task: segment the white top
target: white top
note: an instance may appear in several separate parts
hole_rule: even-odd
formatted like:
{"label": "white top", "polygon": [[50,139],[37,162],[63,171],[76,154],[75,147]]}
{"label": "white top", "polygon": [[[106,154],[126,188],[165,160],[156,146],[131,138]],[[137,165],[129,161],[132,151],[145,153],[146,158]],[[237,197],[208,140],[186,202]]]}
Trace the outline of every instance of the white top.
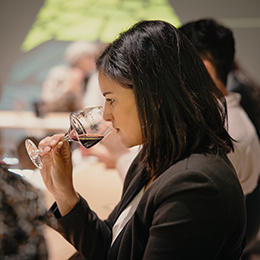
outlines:
{"label": "white top", "polygon": [[228,157],[232,163],[238,175],[243,191],[245,195],[250,193],[254,190],[257,185],[258,180],[260,171],[260,146],[258,137],[254,126],[244,110],[240,105],[240,101],[241,97],[239,93],[231,93],[225,97],[227,102],[228,120],[228,131],[231,137],[238,142],[234,142],[234,152],[228,154]]}
{"label": "white top", "polygon": [[121,213],[113,227],[112,232],[112,240],[111,247],[112,245],[119,234],[134,213],[139,203],[144,192],[144,187],[143,187],[133,200],[130,203],[122,213]]}

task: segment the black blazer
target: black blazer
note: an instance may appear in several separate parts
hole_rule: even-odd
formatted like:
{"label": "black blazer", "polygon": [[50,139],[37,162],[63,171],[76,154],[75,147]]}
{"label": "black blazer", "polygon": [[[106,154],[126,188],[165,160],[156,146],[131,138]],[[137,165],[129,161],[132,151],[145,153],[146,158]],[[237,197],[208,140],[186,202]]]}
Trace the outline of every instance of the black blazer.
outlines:
{"label": "black blazer", "polygon": [[145,182],[142,171],[135,162],[131,165],[125,180],[122,197],[120,202],[105,221],[100,220],[97,216],[89,207],[86,201],[81,197],[74,209],[64,217],[60,217],[56,204],[51,209],[58,222],[56,229],[80,252],[88,259],[99,260],[107,259],[134,260],[188,260],[192,259],[209,260],[239,260],[244,246],[244,236],[246,224],[246,217],[243,192],[233,167],[225,155],[204,154],[194,154],[189,157],[173,165],[155,180],[146,190],[134,214],[117,238],[111,247],[112,236],[111,232],[113,225],[120,214],[143,186]]}

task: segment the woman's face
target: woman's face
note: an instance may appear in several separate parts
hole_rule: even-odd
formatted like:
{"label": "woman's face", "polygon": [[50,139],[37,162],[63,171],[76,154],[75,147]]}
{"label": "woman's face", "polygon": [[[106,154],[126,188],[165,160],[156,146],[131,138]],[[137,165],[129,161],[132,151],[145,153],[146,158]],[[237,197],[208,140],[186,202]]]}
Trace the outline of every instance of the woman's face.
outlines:
{"label": "woman's face", "polygon": [[113,126],[117,133],[121,137],[121,141],[124,146],[128,148],[138,145],[142,144],[142,139],[141,128],[138,116],[136,104],[134,94],[132,89],[125,88],[111,80],[103,74],[99,72],[99,83],[101,91],[104,96],[106,100],[105,105],[104,112],[103,116],[105,120],[112,122]]}

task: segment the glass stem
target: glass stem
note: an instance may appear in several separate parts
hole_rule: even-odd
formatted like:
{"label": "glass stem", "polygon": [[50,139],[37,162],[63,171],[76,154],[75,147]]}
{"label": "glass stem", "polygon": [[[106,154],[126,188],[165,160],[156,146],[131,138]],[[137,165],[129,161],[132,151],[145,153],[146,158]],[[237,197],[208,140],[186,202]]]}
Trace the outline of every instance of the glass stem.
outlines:
{"label": "glass stem", "polygon": [[71,138],[69,137],[69,133],[66,133],[63,137],[65,140],[71,142]]}

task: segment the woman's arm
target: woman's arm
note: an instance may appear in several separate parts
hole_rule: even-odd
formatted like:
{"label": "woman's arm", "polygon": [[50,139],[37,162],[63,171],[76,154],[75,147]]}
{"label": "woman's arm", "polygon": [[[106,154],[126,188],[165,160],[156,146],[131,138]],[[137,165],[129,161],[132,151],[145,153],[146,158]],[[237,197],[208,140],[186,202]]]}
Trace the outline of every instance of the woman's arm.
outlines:
{"label": "woman's arm", "polygon": [[39,148],[43,150],[41,154],[42,161],[43,163],[43,167],[40,171],[44,182],[46,186],[49,191],[53,196],[58,206],[61,216],[63,216],[70,212],[79,200],[79,197],[77,193],[74,188],[72,178],[72,171],[71,152],[70,147],[68,142],[63,139],[63,134],[51,136],[42,140],[39,145]]}

